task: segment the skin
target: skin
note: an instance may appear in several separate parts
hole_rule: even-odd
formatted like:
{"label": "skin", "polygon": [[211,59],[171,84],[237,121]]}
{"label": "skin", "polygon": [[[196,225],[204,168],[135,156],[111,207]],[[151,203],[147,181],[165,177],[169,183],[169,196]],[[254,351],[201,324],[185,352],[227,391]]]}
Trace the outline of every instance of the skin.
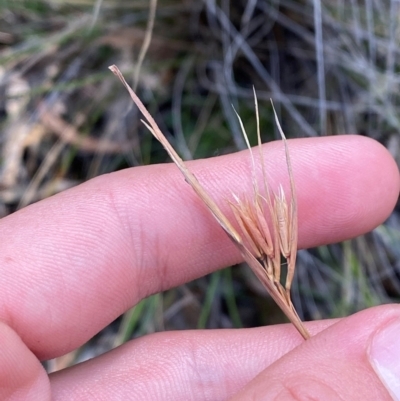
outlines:
{"label": "skin", "polygon": [[[301,400],[310,398],[336,400],[391,400],[389,394],[372,368],[367,356],[371,336],[400,315],[399,306],[388,305],[370,309],[341,320],[312,322],[306,324],[313,337],[305,343],[290,324],[252,329],[163,332],[136,339],[95,359],[48,377],[38,361],[60,356],[80,346],[119,315],[148,295],[173,287],[239,261],[239,253],[173,165],[157,165],[130,169],[99,177],[77,187],[30,206],[3,219],[0,225],[0,399],[5,400],[207,400]],[[304,248],[355,237],[372,229],[386,219],[392,210],[399,195],[399,171],[389,152],[376,142],[360,136],[341,136],[327,138],[290,140],[289,144],[298,195],[299,219],[299,247]],[[248,151],[187,164],[228,216],[232,217],[225,199],[231,199],[231,192],[251,194]],[[266,165],[272,187],[288,182],[282,143],[274,142],[264,146]]]}

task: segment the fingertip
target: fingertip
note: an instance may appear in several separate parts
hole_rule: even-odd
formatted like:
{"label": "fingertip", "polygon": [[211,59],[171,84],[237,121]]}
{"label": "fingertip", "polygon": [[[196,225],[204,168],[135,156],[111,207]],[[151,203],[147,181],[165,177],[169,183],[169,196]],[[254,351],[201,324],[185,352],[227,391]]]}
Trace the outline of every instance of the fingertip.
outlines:
{"label": "fingertip", "polygon": [[370,231],[387,219],[394,207],[398,198],[400,182],[398,168],[392,156],[380,143],[372,139],[356,135],[341,136],[321,138],[313,142],[313,146],[308,142],[302,143],[298,159],[294,161],[300,166],[297,181],[299,204],[299,241],[302,248],[334,242],[352,238]]}
{"label": "fingertip", "polygon": [[369,362],[369,349],[372,338],[385,327],[389,325],[395,318],[400,316],[400,306],[386,305],[365,310],[347,318],[343,319],[323,330],[288,353],[267,368],[230,400],[277,399],[293,400],[314,398],[332,400],[391,400],[390,396],[382,382]]}
{"label": "fingertip", "polygon": [[[355,157],[353,169],[354,173],[354,180],[361,184],[354,186],[359,189],[355,192],[355,197],[358,201],[357,207],[353,208],[359,213],[359,219],[366,221],[367,225],[364,229],[360,224],[360,229],[368,231],[380,224],[390,215],[398,199],[399,194],[400,182],[399,169],[394,159],[388,150],[380,143],[368,137],[354,136],[350,137],[351,144],[355,149],[354,153]],[[370,217],[367,219],[361,219],[366,216]]]}

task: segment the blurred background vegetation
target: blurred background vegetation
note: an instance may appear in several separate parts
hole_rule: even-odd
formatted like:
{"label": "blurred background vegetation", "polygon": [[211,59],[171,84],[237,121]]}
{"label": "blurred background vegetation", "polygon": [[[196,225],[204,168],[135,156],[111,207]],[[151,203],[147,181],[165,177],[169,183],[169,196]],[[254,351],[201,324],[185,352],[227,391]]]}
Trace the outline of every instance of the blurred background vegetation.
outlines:
{"label": "blurred background vegetation", "polygon": [[[388,148],[399,164],[400,158],[400,74],[400,2],[393,0],[158,0],[134,1],[112,0],[0,0],[0,215],[4,216],[24,206],[81,183],[95,176],[128,167],[168,161],[166,154],[139,122],[140,117],[121,84],[106,67],[117,64],[184,159],[203,158],[244,149],[244,143],[231,104],[239,111],[249,134],[255,135],[255,124],[252,85],[256,86],[260,104],[263,141],[278,139],[268,99],[273,98],[287,137],[298,137],[355,133],[374,138]],[[285,321],[248,268],[236,265],[185,285],[148,298],[114,322],[76,352],[48,363],[48,370],[55,370],[97,355],[134,337],[160,330],[203,328],[249,327]],[[306,319],[343,316],[376,304],[398,301],[400,296],[400,224],[398,208],[384,224],[365,236],[347,242],[299,252],[293,298],[300,315]]]}

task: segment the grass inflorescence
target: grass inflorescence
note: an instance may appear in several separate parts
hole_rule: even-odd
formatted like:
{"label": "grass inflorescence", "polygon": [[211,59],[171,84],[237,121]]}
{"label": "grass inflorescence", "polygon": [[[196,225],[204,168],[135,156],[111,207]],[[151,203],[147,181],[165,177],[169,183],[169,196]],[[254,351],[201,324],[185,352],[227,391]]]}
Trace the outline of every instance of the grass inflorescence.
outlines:
{"label": "grass inflorescence", "polygon": [[[240,251],[244,259],[268,291],[271,296],[305,339],[309,338],[309,333],[302,323],[291,301],[290,290],[294,274],[297,248],[297,205],[293,175],[286,138],[280,126],[275,110],[275,118],[285,146],[287,163],[291,186],[291,202],[287,202],[281,185],[278,192],[271,198],[264,172],[264,182],[265,194],[261,195],[255,177],[253,180],[254,198],[243,200],[234,195],[236,203],[230,202],[232,210],[241,229],[241,233],[237,231],[229,220],[205,190],[201,184],[191,172],[163,134],[155,121],[136,94],[130,87],[116,65],[109,68],[121,81],[128,91],[132,99],[147,121],[142,121],[153,135],[164,147],[173,161],[182,173],[187,181]],[[285,286],[281,286],[281,254],[287,261],[287,273]],[[242,121],[238,115],[244,138],[249,147],[253,165],[253,172],[255,172],[254,159]],[[270,231],[265,215],[264,209],[268,210],[273,223]],[[262,160],[261,142],[259,124],[257,128],[261,160]],[[257,121],[259,121],[258,108],[255,91],[254,91]]]}

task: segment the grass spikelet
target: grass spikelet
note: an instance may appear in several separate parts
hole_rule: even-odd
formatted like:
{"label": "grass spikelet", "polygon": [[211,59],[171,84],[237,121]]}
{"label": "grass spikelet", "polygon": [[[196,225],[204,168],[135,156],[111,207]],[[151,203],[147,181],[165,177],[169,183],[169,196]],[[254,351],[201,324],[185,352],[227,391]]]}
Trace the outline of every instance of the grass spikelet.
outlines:
{"label": "grass spikelet", "polygon": [[[254,91],[257,126],[258,145],[262,167],[263,181],[263,194],[261,193],[256,179],[255,168],[255,161],[242,120],[236,112],[244,138],[250,152],[252,171],[253,197],[249,199],[241,199],[233,193],[233,201],[228,201],[240,229],[242,233],[238,232],[198,181],[169,143],[146,108],[125,80],[119,69],[115,66],[110,66],[110,70],[120,79],[128,91],[132,99],[148,122],[142,121],[157,140],[161,143],[193,189],[210,211],[220,225],[228,235],[239,250],[242,256],[274,300],[303,337],[306,340],[310,335],[297,314],[290,298],[290,290],[295,268],[297,245],[297,207],[293,175],[287,143],[274,108],[274,113],[278,128],[284,143],[291,191],[291,201],[288,205],[282,186],[276,194],[271,192],[267,184],[262,152],[257,99]],[[281,254],[287,261],[287,273],[285,287],[281,283]],[[271,231],[265,216],[268,211],[273,225]]]}

